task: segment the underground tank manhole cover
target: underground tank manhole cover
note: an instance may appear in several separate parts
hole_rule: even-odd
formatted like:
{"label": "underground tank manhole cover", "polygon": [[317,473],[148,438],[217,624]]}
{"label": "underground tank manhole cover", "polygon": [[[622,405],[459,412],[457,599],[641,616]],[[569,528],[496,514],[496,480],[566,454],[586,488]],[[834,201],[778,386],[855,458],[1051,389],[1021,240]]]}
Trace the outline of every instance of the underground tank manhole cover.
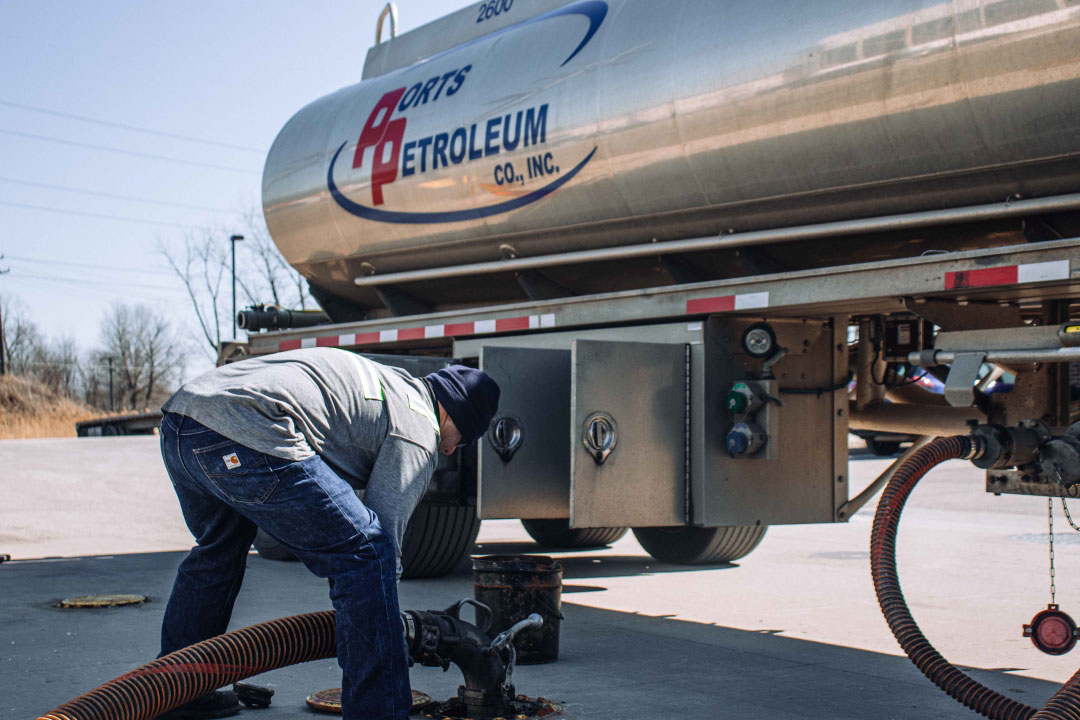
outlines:
{"label": "underground tank manhole cover", "polygon": [[99,594],[66,598],[58,602],[57,606],[63,608],[92,608],[111,607],[140,604],[148,600],[145,596],[134,594]]}
{"label": "underground tank manhole cover", "polygon": [[[342,715],[341,698],[341,688],[331,688],[316,692],[306,698],[307,705],[318,712]],[[431,703],[431,696],[416,690],[412,690],[412,713]]]}

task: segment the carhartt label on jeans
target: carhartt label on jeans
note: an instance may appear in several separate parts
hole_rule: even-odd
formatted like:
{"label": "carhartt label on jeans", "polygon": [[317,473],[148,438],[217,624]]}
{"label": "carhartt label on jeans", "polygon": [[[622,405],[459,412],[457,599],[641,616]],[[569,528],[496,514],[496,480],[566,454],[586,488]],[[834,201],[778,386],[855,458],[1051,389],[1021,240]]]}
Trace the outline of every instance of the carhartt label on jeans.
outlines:
{"label": "carhartt label on jeans", "polygon": [[225,464],[227,469],[234,469],[240,467],[241,463],[237,455],[234,453],[232,454],[226,455],[222,458]]}

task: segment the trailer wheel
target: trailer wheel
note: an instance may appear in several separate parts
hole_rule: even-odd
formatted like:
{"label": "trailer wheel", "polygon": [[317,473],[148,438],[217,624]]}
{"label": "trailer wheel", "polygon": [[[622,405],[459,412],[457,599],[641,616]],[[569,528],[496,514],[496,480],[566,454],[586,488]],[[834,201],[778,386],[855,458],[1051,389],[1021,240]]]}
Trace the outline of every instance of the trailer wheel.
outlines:
{"label": "trailer wheel", "polygon": [[[472,506],[458,506],[426,504],[422,502],[418,505],[407,527],[403,540],[402,560],[403,578],[437,577],[447,574],[459,563],[466,552],[472,548],[479,530],[480,522]],[[254,543],[255,550],[268,559],[282,561],[292,561],[297,559],[286,546],[259,528]]]}
{"label": "trailer wheel", "polygon": [[402,579],[440,577],[452,571],[472,548],[480,528],[480,521],[473,506],[438,504],[421,502],[417,507],[407,526],[402,543]]}
{"label": "trailer wheel", "polygon": [[634,534],[641,545],[650,555],[660,561],[678,564],[708,564],[730,562],[746,556],[757,546],[766,533],[768,525],[752,526],[692,527],[687,526],[652,528],[634,528]]}
{"label": "trailer wheel", "polygon": [[267,559],[279,561],[295,561],[297,559],[288,547],[264,531],[260,527],[254,540],[253,544],[258,553]]}
{"label": "trailer wheel", "polygon": [[521,521],[528,534],[541,546],[553,548],[584,548],[605,546],[615,542],[625,535],[629,528],[624,527],[570,528],[568,519],[525,519]]}

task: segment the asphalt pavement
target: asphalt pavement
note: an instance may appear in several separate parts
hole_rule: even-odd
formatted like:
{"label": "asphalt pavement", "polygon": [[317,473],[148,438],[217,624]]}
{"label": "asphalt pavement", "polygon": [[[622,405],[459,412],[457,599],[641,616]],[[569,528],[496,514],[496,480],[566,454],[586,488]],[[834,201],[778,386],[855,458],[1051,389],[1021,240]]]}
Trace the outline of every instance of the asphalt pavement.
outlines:
{"label": "asphalt pavement", "polygon": [[[846,524],[772,527],[757,550],[736,564],[690,568],[657,563],[629,535],[608,548],[553,554],[564,563],[563,612],[559,661],[516,669],[518,692],[562,701],[567,718],[623,719],[712,718],[977,718],[932,685],[902,656],[879,612],[870,581],[867,551],[873,502]],[[189,541],[151,437],[0,442],[0,552],[13,556],[0,569],[0,718],[30,718],[154,658],[159,623],[175,570]],[[906,596],[922,629],[944,655],[990,686],[1030,705],[1041,705],[1076,669],[1079,656],[1046,657],[1021,636],[1021,625],[1049,603],[1046,500],[985,494],[980,471],[954,461],[932,473],[914,493],[900,530],[899,563]],[[273,562],[252,554],[231,627],[330,608],[325,584],[296,563]],[[253,679],[277,691],[269,710],[244,710],[246,720],[316,717],[303,702],[307,694],[341,684],[336,662],[327,660],[279,669]],[[445,579],[403,581],[400,589],[402,608],[438,609],[473,594],[471,572],[465,563]],[[1064,611],[1080,613],[1080,537],[1057,511],[1056,530],[1057,599]],[[539,551],[516,521],[488,521],[483,524],[477,554]],[[65,610],[54,606],[61,598],[96,593],[139,593],[150,598],[146,604],[111,609]],[[460,672],[417,667],[411,670],[413,686],[438,699],[452,697],[461,681]],[[852,488],[863,487],[889,462],[861,455],[851,461]]]}

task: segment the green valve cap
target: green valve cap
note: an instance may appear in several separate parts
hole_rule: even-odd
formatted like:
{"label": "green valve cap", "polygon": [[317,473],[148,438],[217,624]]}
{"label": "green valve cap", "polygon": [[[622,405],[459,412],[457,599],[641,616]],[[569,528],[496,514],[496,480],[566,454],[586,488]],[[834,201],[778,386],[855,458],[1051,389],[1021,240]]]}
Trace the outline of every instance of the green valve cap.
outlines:
{"label": "green valve cap", "polygon": [[733,389],[727,393],[726,401],[727,409],[731,414],[736,415],[743,413],[748,406],[749,402],[745,393]]}
{"label": "green valve cap", "polygon": [[738,382],[733,385],[726,395],[726,406],[729,412],[734,416],[739,415],[747,411],[755,399],[753,393],[748,385],[743,382]]}

